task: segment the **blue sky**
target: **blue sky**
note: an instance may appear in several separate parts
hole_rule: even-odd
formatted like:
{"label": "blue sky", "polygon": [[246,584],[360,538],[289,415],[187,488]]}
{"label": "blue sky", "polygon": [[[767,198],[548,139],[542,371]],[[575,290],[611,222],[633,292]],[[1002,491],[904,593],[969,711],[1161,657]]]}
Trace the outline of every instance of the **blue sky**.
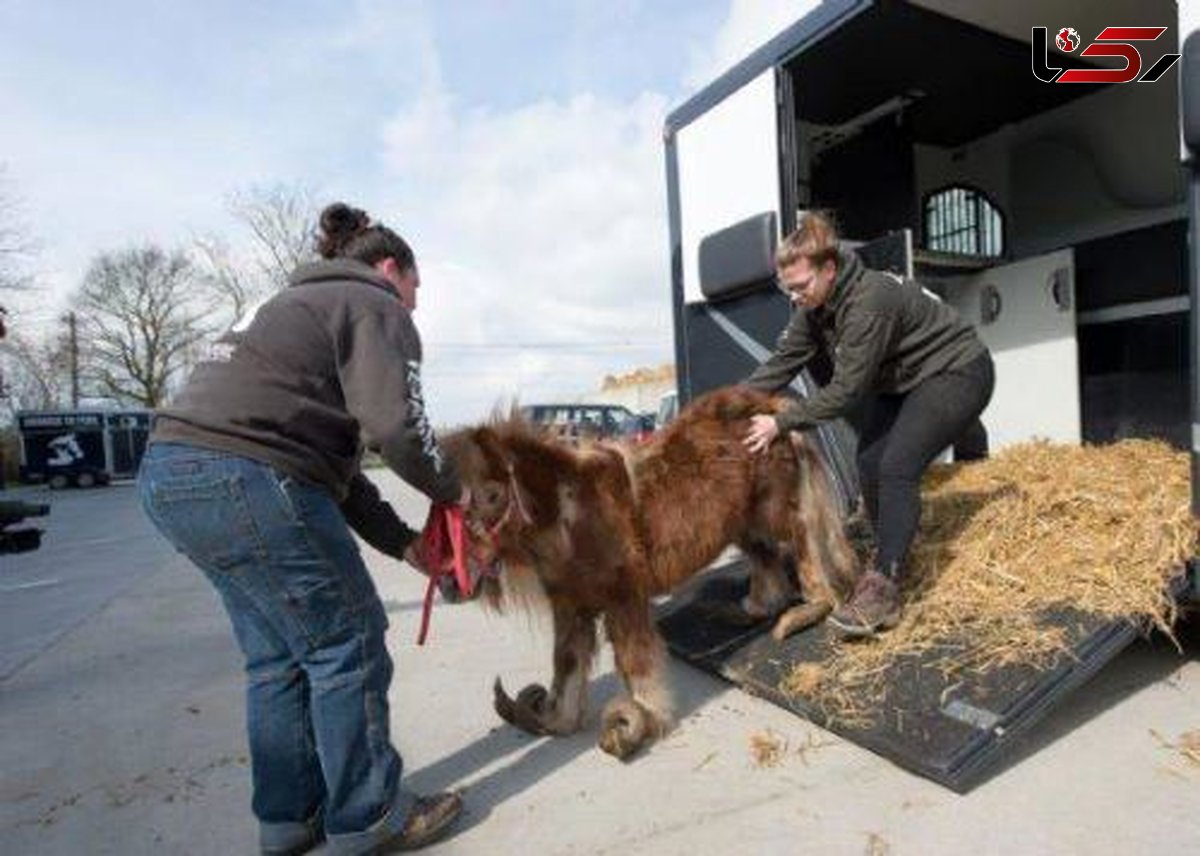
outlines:
{"label": "blue sky", "polygon": [[[31,234],[42,245],[32,271],[56,298],[77,285],[90,259],[101,252],[152,241],[178,247],[207,232],[239,240],[227,199],[253,185],[303,184],[322,202],[340,198],[358,204],[411,239],[421,264],[423,285],[417,320],[427,344],[427,387],[434,416],[447,423],[479,418],[498,400],[516,395],[525,401],[588,391],[606,374],[671,360],[671,340],[661,126],[668,110],[805,9],[812,0],[622,0],[451,2],[356,0],[337,2],[61,2],[0,0],[0,159]],[[513,344],[545,342],[618,343],[608,351],[517,348]],[[54,318],[52,300],[25,309],[32,324]]]}

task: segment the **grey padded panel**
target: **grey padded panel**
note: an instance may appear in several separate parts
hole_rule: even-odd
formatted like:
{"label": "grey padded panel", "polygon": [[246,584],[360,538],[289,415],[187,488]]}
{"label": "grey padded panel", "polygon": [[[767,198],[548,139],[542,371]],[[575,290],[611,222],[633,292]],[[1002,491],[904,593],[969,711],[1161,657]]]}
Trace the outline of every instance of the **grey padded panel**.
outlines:
{"label": "grey padded panel", "polygon": [[1182,128],[1185,143],[1192,152],[1200,152],[1200,31],[1191,33],[1185,40],[1182,51],[1183,55],[1180,83],[1181,95]]}
{"label": "grey padded panel", "polygon": [[774,260],[777,232],[775,212],[763,212],[707,236],[699,244],[699,271],[701,292],[708,301],[716,301],[735,296],[755,287],[773,281],[775,274]]}

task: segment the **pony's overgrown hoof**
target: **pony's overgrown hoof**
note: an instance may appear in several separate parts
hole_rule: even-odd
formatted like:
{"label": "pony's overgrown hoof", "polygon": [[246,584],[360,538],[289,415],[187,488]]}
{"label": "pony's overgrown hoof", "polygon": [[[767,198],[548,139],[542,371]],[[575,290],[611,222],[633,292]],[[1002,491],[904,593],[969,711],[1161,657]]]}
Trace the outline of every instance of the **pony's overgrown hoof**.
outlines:
{"label": "pony's overgrown hoof", "polygon": [[549,733],[545,723],[549,702],[549,691],[539,684],[531,684],[522,689],[515,700],[510,697],[505,690],[499,677],[494,681],[494,709],[503,720],[534,736],[542,736]]}
{"label": "pony's overgrown hoof", "polygon": [[832,609],[832,604],[826,601],[819,601],[811,603],[805,603],[786,610],[776,621],[772,631],[773,638],[778,641],[783,641],[789,636],[813,626],[825,619]]}
{"label": "pony's overgrown hoof", "polygon": [[603,714],[599,739],[599,745],[602,750],[624,761],[655,740],[665,732],[667,725],[632,698],[625,697],[616,699],[609,703]]}

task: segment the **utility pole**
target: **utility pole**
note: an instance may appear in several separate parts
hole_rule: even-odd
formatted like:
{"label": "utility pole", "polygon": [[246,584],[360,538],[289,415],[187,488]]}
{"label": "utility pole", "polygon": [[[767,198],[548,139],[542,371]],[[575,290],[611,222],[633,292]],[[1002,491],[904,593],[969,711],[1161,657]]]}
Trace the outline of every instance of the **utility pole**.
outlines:
{"label": "utility pole", "polygon": [[69,311],[66,318],[69,330],[69,346],[72,409],[77,409],[79,405],[79,366],[78,355],[77,322],[75,311]]}

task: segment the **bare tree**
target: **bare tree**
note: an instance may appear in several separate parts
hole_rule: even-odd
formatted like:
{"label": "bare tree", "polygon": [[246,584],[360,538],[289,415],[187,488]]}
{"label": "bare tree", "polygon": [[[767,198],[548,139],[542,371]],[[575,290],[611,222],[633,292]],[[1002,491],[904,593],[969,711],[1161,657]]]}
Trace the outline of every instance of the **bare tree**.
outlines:
{"label": "bare tree", "polygon": [[0,351],[4,356],[7,369],[4,376],[4,389],[0,391],[0,397],[11,412],[21,409],[52,409],[64,406],[68,401],[70,382],[70,359],[64,335],[35,338],[12,332],[0,345]]}
{"label": "bare tree", "polygon": [[235,318],[240,317],[249,305],[286,285],[288,277],[296,266],[314,257],[315,203],[311,191],[298,185],[276,184],[267,186],[255,186],[235,194],[228,201],[229,210],[248,229],[249,241],[242,257],[238,259],[227,241],[220,237],[208,236],[195,240],[195,251],[210,288],[219,299],[229,305]]}
{"label": "bare tree", "polygon": [[226,310],[233,319],[241,318],[248,307],[269,292],[271,283],[256,275],[251,267],[235,259],[227,241],[218,236],[205,236],[194,240],[193,245],[199,269],[207,290],[211,293],[213,306]]}
{"label": "bare tree", "polygon": [[[24,268],[34,249],[34,244],[27,236],[27,232],[21,220],[17,202],[10,189],[5,165],[0,164],[0,293],[27,289],[32,280]],[[14,347],[12,335],[13,320],[8,311],[11,306],[7,307],[0,301],[0,358],[0,405],[6,405],[11,410],[14,406],[12,368]],[[0,470],[0,485],[3,481],[3,472]],[[18,380],[24,381],[23,373]]]}
{"label": "bare tree", "polygon": [[285,286],[289,275],[297,265],[313,258],[313,238],[315,231],[315,209],[312,194],[305,187],[280,184],[268,186],[255,186],[234,195],[230,202],[231,210],[249,229],[254,240],[259,272],[277,287]]}
{"label": "bare tree", "polygon": [[199,278],[191,259],[182,251],[168,252],[153,245],[101,255],[93,262],[74,301],[79,316],[81,373],[90,393],[154,408],[165,402],[172,378],[188,365],[195,350],[210,331],[208,321],[211,312],[199,298]]}
{"label": "bare tree", "polygon": [[34,244],[28,237],[24,225],[21,221],[18,204],[10,189],[6,167],[0,163],[0,290],[13,290],[26,287],[29,283],[29,276],[23,272],[24,264],[34,251]]}

